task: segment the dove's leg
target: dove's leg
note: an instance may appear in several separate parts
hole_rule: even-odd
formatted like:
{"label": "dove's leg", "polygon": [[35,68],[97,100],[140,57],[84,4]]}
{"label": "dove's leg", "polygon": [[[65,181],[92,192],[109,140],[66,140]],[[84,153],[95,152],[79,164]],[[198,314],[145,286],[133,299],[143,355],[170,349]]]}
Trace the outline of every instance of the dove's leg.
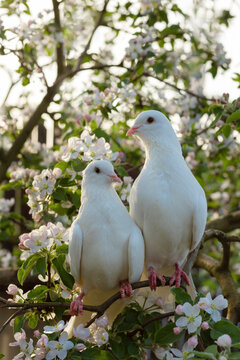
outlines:
{"label": "dove's leg", "polygon": [[70,306],[70,315],[75,315],[77,316],[83,313],[83,308],[82,299],[84,296],[85,295],[83,291],[75,300],[73,300]]}
{"label": "dove's leg", "polygon": [[125,282],[121,283],[120,291],[121,297],[121,298],[125,298],[125,296],[129,297],[132,296],[133,292],[131,284],[128,282]]}
{"label": "dove's leg", "polygon": [[164,286],[166,282],[164,276],[159,273],[156,272],[153,267],[149,267],[148,271],[148,275],[149,285],[151,289],[152,290],[156,291],[157,283],[157,277],[161,282],[162,286]]}
{"label": "dove's leg", "polygon": [[188,277],[186,273],[182,270],[178,264],[175,264],[175,268],[176,268],[175,272],[172,276],[169,283],[171,287],[174,283],[175,282],[175,287],[180,287],[181,283],[181,278],[182,276],[185,280],[188,286],[190,285],[190,282]]}

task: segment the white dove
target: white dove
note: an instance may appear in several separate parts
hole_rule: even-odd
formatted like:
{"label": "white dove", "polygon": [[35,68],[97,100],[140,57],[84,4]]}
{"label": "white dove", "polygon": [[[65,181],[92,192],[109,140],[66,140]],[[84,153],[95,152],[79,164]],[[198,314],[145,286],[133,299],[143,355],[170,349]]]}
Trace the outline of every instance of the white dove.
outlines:
{"label": "white dove", "polygon": [[[204,191],[188,167],[182,155],[181,147],[176,135],[167,117],[159,111],[152,110],[142,112],[136,119],[132,128],[128,130],[127,135],[134,134],[142,140],[146,153],[146,158],[144,166],[140,174],[134,182],[130,195],[130,215],[142,231],[145,243],[145,264],[151,289],[156,290],[156,278],[160,279],[164,286],[165,280],[163,276],[171,276],[170,285],[180,286],[182,275],[189,286],[189,278],[181,268],[185,263],[189,253],[195,249],[200,242],[205,228],[207,213],[207,205]],[[194,290],[189,288],[190,292]]]}
{"label": "white dove", "polygon": [[122,182],[114,171],[112,164],[105,160],[98,160],[90,163],[86,168],[83,174],[81,201],[81,206],[77,217],[71,226],[69,247],[70,263],[71,272],[74,277],[76,282],[81,288],[81,295],[71,303],[70,314],[77,315],[82,312],[82,298],[87,299],[86,303],[89,305],[99,305],[120,288],[121,296],[129,296],[133,293],[130,283],[140,280],[144,264],[144,241],[140,230],[131,218],[112,185],[113,182]]}

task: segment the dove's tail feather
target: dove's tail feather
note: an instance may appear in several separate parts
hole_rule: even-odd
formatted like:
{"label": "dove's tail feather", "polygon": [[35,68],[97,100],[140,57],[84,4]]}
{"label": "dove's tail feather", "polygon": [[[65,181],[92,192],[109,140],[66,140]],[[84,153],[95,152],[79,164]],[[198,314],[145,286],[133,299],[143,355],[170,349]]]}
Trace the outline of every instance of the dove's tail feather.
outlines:
{"label": "dove's tail feather", "polygon": [[197,294],[196,288],[194,283],[193,280],[191,273],[189,273],[188,276],[190,284],[191,285],[187,286],[187,291],[190,296],[191,296],[192,300],[194,300],[196,298]]}
{"label": "dove's tail feather", "polygon": [[[89,291],[89,293],[83,297],[83,304],[88,305],[93,305],[95,306],[100,305],[103,303],[119,290],[118,288],[110,291],[94,290]],[[79,325],[82,324],[85,326],[92,316],[92,312],[84,311],[82,315],[76,316],[71,317],[67,326],[65,330],[68,334],[69,339],[72,335],[73,328],[75,328]],[[114,302],[106,311],[110,327],[119,313],[120,313],[124,306],[126,306],[129,301],[129,297],[125,299],[120,299]]]}

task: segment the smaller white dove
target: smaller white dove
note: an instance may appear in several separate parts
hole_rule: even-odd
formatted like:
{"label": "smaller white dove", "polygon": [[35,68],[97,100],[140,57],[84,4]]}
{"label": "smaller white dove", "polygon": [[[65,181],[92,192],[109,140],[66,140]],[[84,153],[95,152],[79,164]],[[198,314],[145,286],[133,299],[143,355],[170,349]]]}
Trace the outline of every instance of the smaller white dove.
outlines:
{"label": "smaller white dove", "polygon": [[145,242],[146,260],[146,268],[151,289],[156,290],[156,278],[158,277],[164,285],[165,280],[163,275],[172,275],[170,285],[180,286],[182,275],[189,286],[189,279],[181,268],[186,261],[188,256],[200,243],[205,228],[207,213],[207,205],[204,191],[193,175],[183,158],[180,144],[172,127],[165,115],[158,111],[150,110],[142,113],[138,116],[132,128],[128,130],[127,135],[134,134],[142,140],[146,153],[146,159],[143,169],[133,185],[130,195],[130,214],[142,231]]}
{"label": "smaller white dove", "polygon": [[140,230],[131,218],[122,202],[116,192],[113,186],[113,182],[121,182],[120,178],[117,176],[111,163],[105,160],[98,160],[90,163],[86,168],[83,174],[81,201],[81,206],[77,217],[71,226],[69,247],[70,263],[71,272],[74,277],[76,282],[81,288],[81,294],[77,299],[72,302],[70,310],[71,315],[77,315],[82,313],[82,299],[84,295],[88,294],[88,298],[96,303],[101,304],[101,299],[91,299],[91,295],[96,297],[96,290],[100,290],[100,297],[111,290],[117,291],[120,287],[121,297],[132,295],[132,288],[130,283],[138,281],[141,276],[144,264],[144,241]]}

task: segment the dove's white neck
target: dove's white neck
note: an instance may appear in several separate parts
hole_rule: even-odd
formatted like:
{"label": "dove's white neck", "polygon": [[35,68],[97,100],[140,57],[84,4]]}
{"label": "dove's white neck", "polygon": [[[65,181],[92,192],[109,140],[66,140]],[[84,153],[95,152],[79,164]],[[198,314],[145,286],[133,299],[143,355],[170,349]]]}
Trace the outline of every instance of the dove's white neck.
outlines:
{"label": "dove's white neck", "polygon": [[103,202],[110,198],[114,198],[117,196],[116,192],[113,187],[109,183],[103,184],[90,183],[86,182],[83,181],[82,185],[81,202],[82,203],[86,201],[92,201],[90,200],[97,201],[103,201]]}
{"label": "dove's white neck", "polygon": [[177,163],[181,163],[182,161],[185,163],[184,159],[182,155],[182,152],[180,144],[176,137],[176,141],[174,143],[170,142],[168,143],[164,141],[164,142],[159,141],[159,139],[151,139],[151,141],[146,141],[144,138],[144,142],[143,142],[146,154],[145,167],[149,164],[153,166],[159,166],[166,168],[173,166],[176,166]]}

